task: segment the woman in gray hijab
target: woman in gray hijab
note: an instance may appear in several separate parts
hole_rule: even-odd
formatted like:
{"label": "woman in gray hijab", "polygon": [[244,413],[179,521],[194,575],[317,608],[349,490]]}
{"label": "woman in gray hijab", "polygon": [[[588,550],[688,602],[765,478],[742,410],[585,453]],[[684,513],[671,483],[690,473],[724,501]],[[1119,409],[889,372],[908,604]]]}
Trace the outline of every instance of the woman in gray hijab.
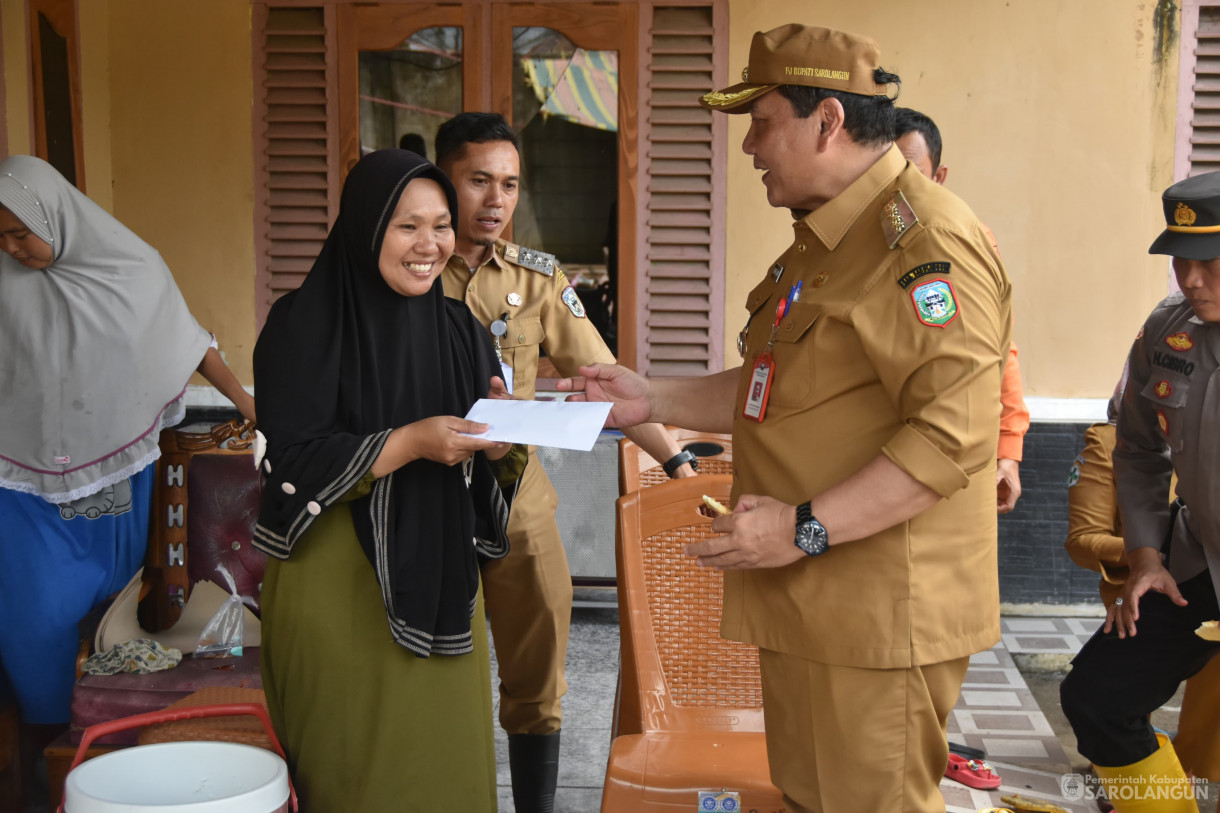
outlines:
{"label": "woman in gray hijab", "polygon": [[126,584],[144,558],[159,431],[182,420],[187,381],[197,369],[252,420],[255,405],[222,360],[209,333],[195,322],[159,253],[80,192],[46,162],[30,156],[13,156],[0,163],[0,437],[0,662],[17,695],[24,723],[60,725],[68,721],[79,619],[104,598]]}

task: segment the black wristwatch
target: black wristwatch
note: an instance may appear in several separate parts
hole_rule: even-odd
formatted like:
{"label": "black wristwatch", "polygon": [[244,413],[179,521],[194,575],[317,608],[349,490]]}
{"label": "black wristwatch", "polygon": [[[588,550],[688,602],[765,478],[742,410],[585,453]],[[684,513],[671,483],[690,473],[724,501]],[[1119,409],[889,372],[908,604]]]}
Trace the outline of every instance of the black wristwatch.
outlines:
{"label": "black wristwatch", "polygon": [[675,473],[680,466],[686,463],[690,463],[692,469],[697,471],[698,467],[697,456],[688,450],[683,450],[662,464],[663,468],[668,477],[673,478]]}
{"label": "black wristwatch", "polygon": [[826,528],[812,515],[810,502],[806,501],[796,507],[796,521],[794,545],[808,556],[818,556],[830,548]]}

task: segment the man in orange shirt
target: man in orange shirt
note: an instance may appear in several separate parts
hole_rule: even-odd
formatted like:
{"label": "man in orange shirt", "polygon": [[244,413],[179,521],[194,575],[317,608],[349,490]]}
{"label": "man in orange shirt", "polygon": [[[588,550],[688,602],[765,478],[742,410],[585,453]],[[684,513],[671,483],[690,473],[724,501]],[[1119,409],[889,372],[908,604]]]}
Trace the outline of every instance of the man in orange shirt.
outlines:
{"label": "man in orange shirt", "polygon": [[[1021,492],[1019,465],[1022,459],[1023,437],[1028,430],[1030,422],[1029,412],[1024,402],[1017,348],[1014,341],[1011,346],[1001,385],[1001,412],[999,440],[997,450],[997,510],[1001,515],[1013,510]],[[908,108],[896,108],[896,144],[904,156],[924,175],[939,184],[944,184],[949,168],[941,163],[942,139],[937,125],[926,115]],[[998,246],[992,233],[984,224],[988,236],[998,254]]]}

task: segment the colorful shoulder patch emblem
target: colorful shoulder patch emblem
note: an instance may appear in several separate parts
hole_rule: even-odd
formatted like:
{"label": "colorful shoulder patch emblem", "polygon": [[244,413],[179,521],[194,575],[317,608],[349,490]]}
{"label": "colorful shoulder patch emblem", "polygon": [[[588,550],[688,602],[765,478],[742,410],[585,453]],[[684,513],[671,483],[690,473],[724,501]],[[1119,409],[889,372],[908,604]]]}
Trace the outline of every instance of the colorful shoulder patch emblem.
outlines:
{"label": "colorful shoulder patch emblem", "polygon": [[951,269],[951,264],[947,261],[937,261],[923,264],[911,269],[899,278],[897,282],[904,290],[909,288],[915,281],[922,277],[932,274],[940,275],[949,274]]}
{"label": "colorful shoulder patch emblem", "polygon": [[945,327],[958,315],[958,307],[952,286],[947,280],[936,279],[916,286],[910,293],[919,320],[928,326]]}
{"label": "colorful shoulder patch emblem", "polygon": [[1195,345],[1189,333],[1183,331],[1167,336],[1165,340],[1166,344],[1175,351],[1185,351],[1190,349]]}
{"label": "colorful shoulder patch emblem", "polygon": [[1162,410],[1157,410],[1156,414],[1159,427],[1164,434],[1169,435],[1169,426],[1167,418],[1165,414]]}
{"label": "colorful shoulder patch emblem", "polygon": [[1168,380],[1163,379],[1157,383],[1153,390],[1153,391],[1159,398],[1164,399],[1169,397],[1173,391],[1173,387]]}
{"label": "colorful shoulder patch emblem", "polygon": [[570,285],[564,289],[561,296],[563,301],[576,318],[586,318],[586,312],[583,305],[574,289]]}

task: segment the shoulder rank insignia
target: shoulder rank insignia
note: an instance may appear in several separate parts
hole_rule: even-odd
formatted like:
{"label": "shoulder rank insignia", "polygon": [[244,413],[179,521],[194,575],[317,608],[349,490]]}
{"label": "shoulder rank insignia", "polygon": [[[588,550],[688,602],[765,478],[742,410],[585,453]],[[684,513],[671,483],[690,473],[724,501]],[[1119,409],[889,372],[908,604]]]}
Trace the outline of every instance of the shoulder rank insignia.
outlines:
{"label": "shoulder rank insignia", "polygon": [[561,295],[563,301],[576,318],[586,318],[586,313],[583,304],[576,292],[571,286],[567,286],[563,291]]}
{"label": "shoulder rank insignia", "polygon": [[915,307],[917,318],[926,325],[944,328],[958,315],[958,308],[951,283],[943,279],[935,279],[917,286],[911,290],[911,297]]}
{"label": "shoulder rank insignia", "polygon": [[895,248],[905,232],[918,222],[918,218],[913,211],[901,190],[896,190],[892,200],[883,206],[880,217],[881,226],[890,249]]}
{"label": "shoulder rank insignia", "polygon": [[556,268],[556,259],[553,255],[533,249],[509,243],[503,245],[503,254],[504,258],[521,266],[541,273],[549,277],[553,275]]}
{"label": "shoulder rank insignia", "polygon": [[1187,332],[1183,331],[1167,336],[1165,340],[1166,344],[1175,351],[1185,351],[1191,349],[1194,344],[1190,335]]}

